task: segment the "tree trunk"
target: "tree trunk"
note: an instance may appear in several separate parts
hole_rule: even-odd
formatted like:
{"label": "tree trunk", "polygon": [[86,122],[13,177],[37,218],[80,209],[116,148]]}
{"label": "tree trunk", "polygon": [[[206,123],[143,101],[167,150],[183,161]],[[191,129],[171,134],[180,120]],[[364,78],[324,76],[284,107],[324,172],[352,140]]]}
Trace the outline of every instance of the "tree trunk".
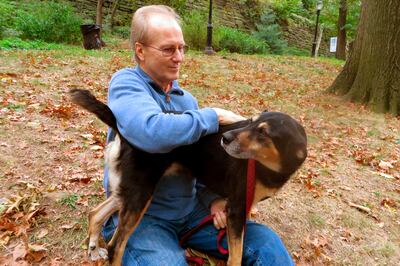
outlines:
{"label": "tree trunk", "polygon": [[363,0],[358,30],[352,51],[342,71],[335,80],[328,91],[341,95],[345,95],[349,100],[364,103],[371,107],[374,111],[381,112],[389,112],[399,116],[400,112],[400,0]]}
{"label": "tree trunk", "polygon": [[114,0],[111,12],[110,23],[111,32],[113,32],[114,26],[114,20],[116,11],[118,7],[119,1],[120,0]]}
{"label": "tree trunk", "polygon": [[320,24],[319,31],[318,29],[318,34],[316,46],[315,53],[314,57],[317,58],[318,56],[318,54],[321,43],[323,35],[323,31],[324,29],[323,24]]}
{"label": "tree trunk", "polygon": [[345,28],[347,16],[347,0],[340,0],[339,14],[338,25],[337,50],[336,48],[336,58],[339,59],[345,60],[346,58],[346,28]]}
{"label": "tree trunk", "polygon": [[100,26],[100,39],[101,37],[102,30],[103,14],[103,5],[105,0],[99,0],[97,1],[96,18],[96,24]]}

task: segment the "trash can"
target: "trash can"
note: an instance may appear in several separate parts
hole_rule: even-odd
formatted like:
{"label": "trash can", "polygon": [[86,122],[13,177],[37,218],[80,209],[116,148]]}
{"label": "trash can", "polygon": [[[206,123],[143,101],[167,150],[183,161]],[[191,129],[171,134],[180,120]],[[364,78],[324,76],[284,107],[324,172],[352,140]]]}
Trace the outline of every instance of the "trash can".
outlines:
{"label": "trash can", "polygon": [[88,50],[95,49],[101,49],[102,45],[104,47],[103,42],[100,37],[100,26],[96,24],[84,24],[80,26],[80,27],[83,37],[83,44],[84,48]]}

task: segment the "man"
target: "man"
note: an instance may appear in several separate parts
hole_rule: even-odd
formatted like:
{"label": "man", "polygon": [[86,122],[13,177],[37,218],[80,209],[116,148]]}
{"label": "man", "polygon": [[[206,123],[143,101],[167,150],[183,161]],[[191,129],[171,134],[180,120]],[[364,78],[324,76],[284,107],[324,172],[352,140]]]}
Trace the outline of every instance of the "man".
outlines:
{"label": "man", "polygon": [[[117,119],[120,132],[132,145],[151,153],[161,153],[168,152],[181,145],[194,143],[201,137],[218,131],[219,124],[228,124],[243,119],[243,118],[229,111],[217,108],[198,108],[196,99],[188,92],[180,88],[177,82],[186,47],[179,22],[179,18],[171,8],[158,5],[142,7],[135,12],[132,22],[131,40],[134,50],[137,67],[120,70],[112,77],[109,90],[109,105]],[[187,246],[220,258],[227,258],[217,251],[217,230],[226,226],[226,217],[224,212],[226,201],[218,196],[210,192],[193,178],[171,174],[162,178],[157,186],[150,206],[139,225],[129,239],[123,258],[123,265],[187,265],[184,251],[179,245],[179,238],[196,225],[211,212],[215,214],[214,225],[209,225],[191,236],[186,242]],[[293,265],[292,261],[279,237],[265,226],[252,222],[248,222],[244,244],[243,260],[245,265]],[[110,240],[118,222],[118,218],[116,214],[103,227],[103,234],[106,240]],[[108,184],[107,167],[106,167],[104,183],[106,189]],[[115,134],[110,130],[107,141],[114,139]],[[184,113],[178,115],[164,112],[167,111],[179,111]],[[222,245],[227,248],[226,238]]]}

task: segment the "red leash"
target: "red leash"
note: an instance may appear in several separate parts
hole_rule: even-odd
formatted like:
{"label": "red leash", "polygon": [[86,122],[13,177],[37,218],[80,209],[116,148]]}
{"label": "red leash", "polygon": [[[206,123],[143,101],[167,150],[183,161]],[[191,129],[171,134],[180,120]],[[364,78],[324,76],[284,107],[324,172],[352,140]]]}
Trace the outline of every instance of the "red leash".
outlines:
{"label": "red leash", "polygon": [[[246,218],[249,217],[250,212],[252,204],[254,199],[255,185],[255,159],[249,159],[248,162],[247,172],[246,191]],[[214,215],[210,214],[203,219],[197,226],[193,228],[184,235],[180,240],[179,245],[183,246],[187,239],[196,232],[198,231],[206,224],[213,221]],[[226,233],[226,229],[220,229],[217,236],[217,246],[220,253],[225,255],[228,254],[228,250],[221,246],[221,242],[223,237]],[[204,260],[200,258],[192,257],[187,257],[188,261],[195,263],[199,265],[204,265]],[[244,231],[246,227],[244,224]]]}

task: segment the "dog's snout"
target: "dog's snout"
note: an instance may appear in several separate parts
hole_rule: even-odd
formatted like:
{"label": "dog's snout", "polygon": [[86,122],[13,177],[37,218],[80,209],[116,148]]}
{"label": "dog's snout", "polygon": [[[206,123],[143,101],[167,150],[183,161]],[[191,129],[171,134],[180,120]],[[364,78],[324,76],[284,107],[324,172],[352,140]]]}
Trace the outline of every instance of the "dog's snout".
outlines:
{"label": "dog's snout", "polygon": [[223,134],[222,137],[222,142],[224,145],[228,145],[229,144],[233,141],[234,137],[232,133],[228,132],[227,132]]}

